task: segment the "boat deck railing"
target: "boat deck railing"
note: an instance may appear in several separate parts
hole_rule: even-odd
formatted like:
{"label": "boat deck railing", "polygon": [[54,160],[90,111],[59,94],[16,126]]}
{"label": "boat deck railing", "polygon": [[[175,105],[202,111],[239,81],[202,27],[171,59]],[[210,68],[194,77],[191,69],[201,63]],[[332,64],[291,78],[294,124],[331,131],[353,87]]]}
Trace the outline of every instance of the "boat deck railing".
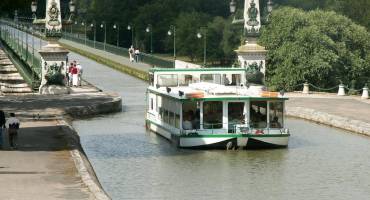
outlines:
{"label": "boat deck railing", "polygon": [[[289,133],[289,130],[282,127],[280,128],[272,128],[267,126],[262,128],[252,127],[251,128],[248,124],[234,123],[203,123],[198,127],[194,129],[190,130],[182,130],[181,133],[185,135],[198,134],[225,134],[225,128],[223,127],[228,127],[226,133],[229,134],[253,134],[257,135],[264,134],[284,134]],[[204,127],[201,130],[200,127]]]}

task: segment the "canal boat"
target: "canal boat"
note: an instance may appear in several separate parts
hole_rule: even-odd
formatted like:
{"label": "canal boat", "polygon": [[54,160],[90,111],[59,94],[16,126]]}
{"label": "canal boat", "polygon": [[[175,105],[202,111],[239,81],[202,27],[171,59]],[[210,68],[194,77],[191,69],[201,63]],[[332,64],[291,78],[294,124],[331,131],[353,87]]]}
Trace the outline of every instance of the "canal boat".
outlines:
{"label": "canal boat", "polygon": [[171,141],[180,148],[207,149],[246,149],[287,147],[290,134],[284,123],[284,115],[285,101],[289,99],[284,97],[282,93],[270,92],[266,91],[264,86],[251,84],[246,80],[246,69],[240,68],[205,68],[183,69],[173,68],[169,69],[159,68],[151,68],[150,73],[150,84],[147,90],[147,98],[148,104],[146,116],[147,128]]}

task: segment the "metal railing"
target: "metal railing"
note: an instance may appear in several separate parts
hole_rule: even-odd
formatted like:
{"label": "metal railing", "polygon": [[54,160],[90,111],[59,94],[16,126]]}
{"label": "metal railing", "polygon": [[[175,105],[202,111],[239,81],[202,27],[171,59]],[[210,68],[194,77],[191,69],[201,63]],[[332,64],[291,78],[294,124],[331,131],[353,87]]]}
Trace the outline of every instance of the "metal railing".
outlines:
{"label": "metal railing", "polygon": [[14,54],[18,58],[29,68],[27,69],[22,69],[21,73],[23,77],[34,89],[38,87],[40,83],[41,77],[41,57],[37,51],[33,46],[28,44],[28,41],[23,41],[26,39],[19,37],[21,36],[12,29],[16,28],[9,24],[5,21],[1,20],[0,23],[0,37],[3,42]]}

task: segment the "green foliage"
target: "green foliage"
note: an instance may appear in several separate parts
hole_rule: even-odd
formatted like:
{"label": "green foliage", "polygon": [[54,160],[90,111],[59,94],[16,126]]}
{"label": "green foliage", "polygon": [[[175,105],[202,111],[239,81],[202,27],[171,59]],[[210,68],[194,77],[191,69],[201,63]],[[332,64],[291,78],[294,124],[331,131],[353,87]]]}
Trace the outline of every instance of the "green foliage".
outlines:
{"label": "green foliage", "polygon": [[[179,54],[185,55],[189,56],[192,61],[196,58],[201,59],[203,54],[203,38],[197,38],[197,32],[200,31],[198,27],[203,27],[207,22],[209,20],[209,16],[201,13],[195,12],[190,13],[181,13],[176,20],[177,34],[177,39],[182,42],[178,44]],[[204,33],[203,36],[204,38]]]}
{"label": "green foliage", "polygon": [[307,12],[297,9],[285,7],[274,11],[271,17],[271,22],[262,32],[260,39],[261,44],[265,45],[269,49],[268,56],[267,81],[270,86],[279,89],[293,90],[296,85],[307,81],[320,87],[329,87],[338,84],[341,79],[345,84],[349,84],[351,80],[357,80],[357,87],[362,87],[370,76],[370,35],[365,28],[357,25],[349,19],[334,12],[330,12],[318,10]]}

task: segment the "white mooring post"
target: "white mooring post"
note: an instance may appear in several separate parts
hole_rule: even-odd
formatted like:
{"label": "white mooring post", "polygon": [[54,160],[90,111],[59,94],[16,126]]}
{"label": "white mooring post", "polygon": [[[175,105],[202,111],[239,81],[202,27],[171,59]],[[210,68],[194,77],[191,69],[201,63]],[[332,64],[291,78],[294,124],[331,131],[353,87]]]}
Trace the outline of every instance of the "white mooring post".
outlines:
{"label": "white mooring post", "polygon": [[361,98],[364,99],[368,99],[369,97],[369,89],[366,85],[363,89],[362,95]]}
{"label": "white mooring post", "polygon": [[338,94],[336,95],[341,96],[345,96],[346,94],[345,93],[345,89],[343,84],[340,84],[339,87]]}
{"label": "white mooring post", "polygon": [[305,94],[309,94],[309,84],[308,83],[304,83],[303,92],[301,93]]}

